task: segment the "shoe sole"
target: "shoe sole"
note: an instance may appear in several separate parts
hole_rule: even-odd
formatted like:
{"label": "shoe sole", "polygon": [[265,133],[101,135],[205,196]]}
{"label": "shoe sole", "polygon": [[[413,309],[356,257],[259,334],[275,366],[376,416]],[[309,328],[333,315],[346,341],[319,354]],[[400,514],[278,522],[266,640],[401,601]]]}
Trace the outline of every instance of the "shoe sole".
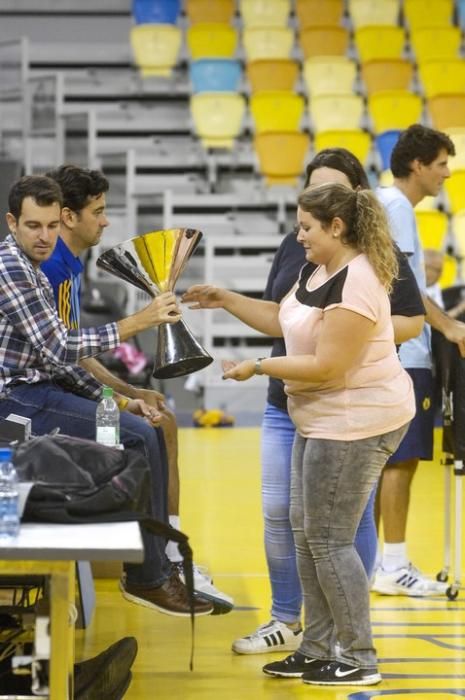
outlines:
{"label": "shoe sole", "polygon": [[[120,590],[124,599],[135,604],[152,609],[167,615],[186,618],[190,617],[190,612],[178,612],[167,609],[157,605],[156,604],[135,596],[129,593],[120,585]],[[211,615],[213,612],[213,606],[210,610],[204,611],[194,611],[195,618],[196,617]]]}
{"label": "shoe sole", "polygon": [[383,595],[399,596],[416,597],[430,597],[440,595],[444,595],[445,591],[438,590],[434,591],[409,591],[408,589],[404,589],[400,590],[386,585],[387,586],[373,586],[371,590],[376,593]]}
{"label": "shoe sole", "polygon": [[363,679],[355,680],[350,681],[350,678],[338,680],[327,681],[319,680],[307,680],[303,679],[303,683],[306,684],[324,686],[363,686],[376,685],[380,683],[382,679],[381,674],[373,674]]}
{"label": "shoe sole", "polygon": [[303,675],[304,671],[300,672],[295,672],[291,673],[281,672],[264,669],[262,669],[264,674],[276,677],[289,678],[301,678]]}
{"label": "shoe sole", "polygon": [[289,651],[295,651],[299,648],[301,639],[297,644],[293,645],[288,644],[275,646],[271,647],[266,646],[266,648],[254,649],[249,650],[247,649],[240,649],[234,646],[234,642],[231,648],[234,653],[241,655],[268,654],[271,653]]}
{"label": "shoe sole", "polygon": [[75,694],[76,700],[101,700],[105,696],[106,700],[118,700],[122,697],[130,682],[130,669],[134,662],[137,654],[137,643],[132,643],[132,640],[121,640],[97,657],[99,662],[93,669],[93,676],[84,684],[75,678]]}
{"label": "shoe sole", "polygon": [[214,606],[211,615],[222,615],[231,612],[234,607],[234,603],[231,603],[223,599],[214,596],[204,592],[199,591],[195,591],[195,596],[210,603]]}

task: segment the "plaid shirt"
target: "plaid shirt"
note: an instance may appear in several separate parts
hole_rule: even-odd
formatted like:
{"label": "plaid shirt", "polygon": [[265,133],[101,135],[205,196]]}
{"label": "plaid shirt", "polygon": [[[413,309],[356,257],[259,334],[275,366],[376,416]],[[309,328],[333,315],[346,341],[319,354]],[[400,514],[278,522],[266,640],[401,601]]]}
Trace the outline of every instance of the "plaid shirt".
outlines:
{"label": "plaid shirt", "polygon": [[97,399],[101,396],[102,385],[77,364],[82,359],[98,355],[119,345],[119,335],[116,323],[82,330],[68,329],[59,318],[56,309],[52,289],[45,275],[35,267],[17,245],[12,237],[8,236],[0,245],[0,393],[5,393],[6,388],[21,382],[33,383],[52,380],[67,389],[88,398]]}

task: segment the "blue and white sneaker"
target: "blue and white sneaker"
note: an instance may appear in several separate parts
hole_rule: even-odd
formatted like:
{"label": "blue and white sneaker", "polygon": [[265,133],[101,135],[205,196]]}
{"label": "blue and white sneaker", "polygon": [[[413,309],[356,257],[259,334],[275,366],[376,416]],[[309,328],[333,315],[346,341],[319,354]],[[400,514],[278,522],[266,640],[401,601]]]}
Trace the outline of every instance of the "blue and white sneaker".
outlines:
{"label": "blue and white sneaker", "polygon": [[424,597],[445,594],[448,584],[443,582],[439,582],[427,577],[411,564],[391,572],[386,572],[380,566],[376,571],[371,589],[372,591],[386,595],[403,595],[413,597]]}

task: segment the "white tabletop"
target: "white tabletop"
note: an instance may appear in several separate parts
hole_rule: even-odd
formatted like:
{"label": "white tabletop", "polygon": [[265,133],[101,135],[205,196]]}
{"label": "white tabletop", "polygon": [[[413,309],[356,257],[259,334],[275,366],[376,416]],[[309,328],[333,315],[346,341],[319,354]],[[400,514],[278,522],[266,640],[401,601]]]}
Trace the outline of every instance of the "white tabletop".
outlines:
{"label": "white tabletop", "polygon": [[6,546],[0,542],[0,560],[120,560],[130,562],[143,562],[144,551],[138,522],[119,522],[117,523],[87,524],[62,524],[28,523],[22,524],[18,538]]}

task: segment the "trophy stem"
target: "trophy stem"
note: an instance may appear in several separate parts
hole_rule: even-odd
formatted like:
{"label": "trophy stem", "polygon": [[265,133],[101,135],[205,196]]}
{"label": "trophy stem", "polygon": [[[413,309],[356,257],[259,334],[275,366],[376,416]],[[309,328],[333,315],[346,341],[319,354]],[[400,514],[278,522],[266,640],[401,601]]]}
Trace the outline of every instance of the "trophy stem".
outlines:
{"label": "trophy stem", "polygon": [[161,324],[158,328],[158,335],[153,376],[160,379],[172,378],[192,373],[204,368],[214,360],[193,336],[182,319],[173,324]]}

